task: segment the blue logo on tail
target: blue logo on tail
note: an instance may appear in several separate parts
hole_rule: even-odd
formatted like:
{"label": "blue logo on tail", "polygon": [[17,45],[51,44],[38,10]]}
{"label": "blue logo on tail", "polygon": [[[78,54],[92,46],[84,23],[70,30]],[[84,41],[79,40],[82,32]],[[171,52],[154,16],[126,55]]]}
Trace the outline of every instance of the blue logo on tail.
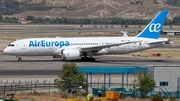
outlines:
{"label": "blue logo on tail", "polygon": [[145,27],[141,33],[137,35],[137,37],[141,37],[148,38],[158,39],[160,35],[160,33],[164,24],[166,17],[168,13],[168,10],[164,10],[160,12],[149,24]]}
{"label": "blue logo on tail", "polygon": [[154,24],[156,23],[152,23],[149,27],[149,31],[152,32],[157,32],[161,31],[160,26],[161,28],[161,24],[160,23]]}

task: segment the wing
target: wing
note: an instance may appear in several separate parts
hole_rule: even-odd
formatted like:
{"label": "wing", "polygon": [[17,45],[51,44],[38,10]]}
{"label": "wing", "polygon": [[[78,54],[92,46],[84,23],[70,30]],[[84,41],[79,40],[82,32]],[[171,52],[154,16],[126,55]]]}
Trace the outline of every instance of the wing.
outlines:
{"label": "wing", "polygon": [[129,42],[126,42],[114,44],[106,45],[101,45],[90,47],[81,48],[81,51],[84,52],[96,52],[104,48],[109,48],[113,46],[116,46],[128,44],[133,43],[140,42],[142,41],[133,41]]}

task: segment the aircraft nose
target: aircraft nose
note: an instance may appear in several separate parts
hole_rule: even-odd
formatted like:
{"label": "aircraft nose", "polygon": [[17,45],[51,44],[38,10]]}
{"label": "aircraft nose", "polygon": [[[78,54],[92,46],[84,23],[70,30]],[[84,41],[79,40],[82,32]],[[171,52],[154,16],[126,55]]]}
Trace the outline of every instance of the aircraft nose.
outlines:
{"label": "aircraft nose", "polygon": [[8,49],[6,47],[3,51],[3,53],[8,54]]}

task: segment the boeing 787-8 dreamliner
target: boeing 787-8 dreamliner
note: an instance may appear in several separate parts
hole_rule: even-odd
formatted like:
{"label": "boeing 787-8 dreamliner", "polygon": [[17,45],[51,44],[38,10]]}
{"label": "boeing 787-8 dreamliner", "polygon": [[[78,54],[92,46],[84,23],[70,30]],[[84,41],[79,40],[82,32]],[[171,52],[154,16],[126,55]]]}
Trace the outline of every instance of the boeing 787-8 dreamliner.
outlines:
{"label": "boeing 787-8 dreamliner", "polygon": [[95,61],[95,58],[92,57],[96,55],[115,54],[123,54],[140,51],[161,46],[166,42],[169,40],[165,38],[158,39],[160,35],[160,33],[164,24],[164,22],[168,13],[168,10],[164,10],[160,12],[159,12],[155,18],[143,29],[141,33],[140,32],[137,36],[131,37],[83,37],[63,38],[59,37],[55,38],[31,38],[18,40],[10,44],[4,49],[4,53],[6,54],[13,55],[17,56],[18,60],[18,61],[22,61],[21,55],[22,56],[53,56],[53,58],[61,58],[64,60],[75,60],[80,59],[84,61]]}

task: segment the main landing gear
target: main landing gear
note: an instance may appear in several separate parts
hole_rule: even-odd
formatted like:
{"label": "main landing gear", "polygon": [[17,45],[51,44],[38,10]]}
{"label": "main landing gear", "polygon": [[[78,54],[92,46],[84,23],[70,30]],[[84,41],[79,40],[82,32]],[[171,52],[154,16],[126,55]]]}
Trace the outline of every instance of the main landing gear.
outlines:
{"label": "main landing gear", "polygon": [[97,60],[95,58],[83,57],[81,57],[81,60],[84,61],[91,62],[95,62]]}
{"label": "main landing gear", "polygon": [[94,58],[93,57],[92,52],[88,53],[83,53],[81,59],[81,61],[94,62],[97,60]]}
{"label": "main landing gear", "polygon": [[18,59],[18,61],[22,61],[22,60],[21,56],[16,56]]}

